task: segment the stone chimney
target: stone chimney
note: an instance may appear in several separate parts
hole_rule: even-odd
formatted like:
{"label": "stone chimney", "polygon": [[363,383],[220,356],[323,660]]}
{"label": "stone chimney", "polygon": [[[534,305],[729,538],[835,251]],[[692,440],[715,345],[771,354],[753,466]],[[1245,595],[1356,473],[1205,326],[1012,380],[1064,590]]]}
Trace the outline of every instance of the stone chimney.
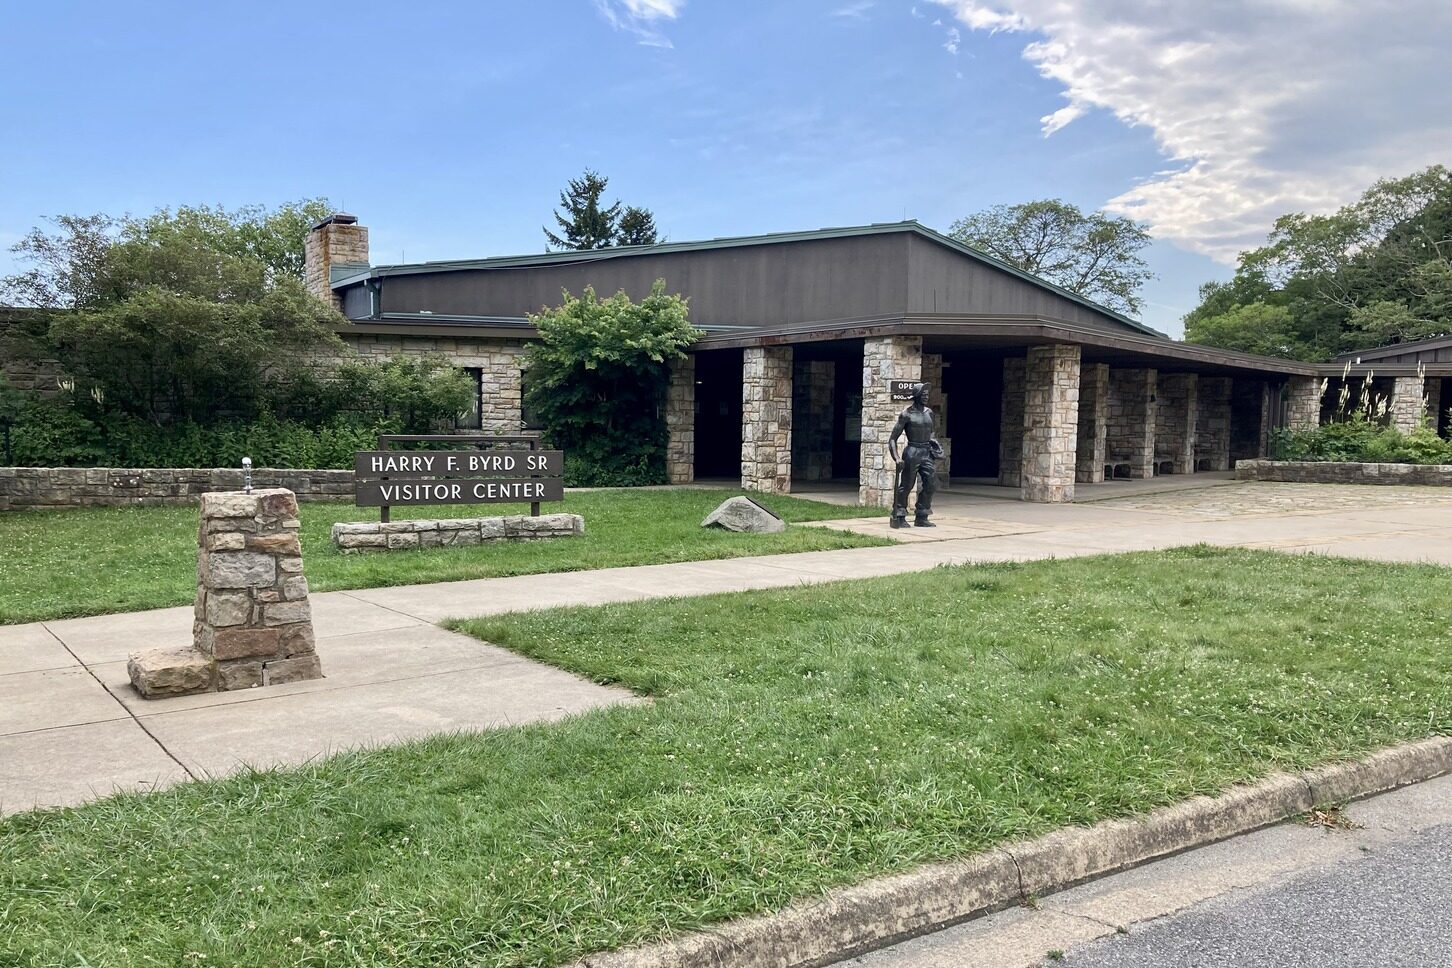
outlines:
{"label": "stone chimney", "polygon": [[306,240],[305,253],[305,283],[309,292],[328,302],[336,309],[341,310],[341,301],[330,288],[334,268],[346,267],[364,269],[369,265],[368,229],[358,224],[356,215],[337,213],[323,219],[312,228]]}

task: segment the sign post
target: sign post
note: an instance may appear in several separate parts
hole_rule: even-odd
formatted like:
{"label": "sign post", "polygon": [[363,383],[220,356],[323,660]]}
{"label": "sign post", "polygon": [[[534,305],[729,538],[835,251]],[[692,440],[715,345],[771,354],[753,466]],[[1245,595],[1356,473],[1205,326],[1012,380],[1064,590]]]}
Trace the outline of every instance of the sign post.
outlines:
{"label": "sign post", "polygon": [[[450,435],[379,435],[379,451],[355,454],[355,505],[380,508],[380,523],[389,523],[391,506],[408,505],[530,502],[532,516],[539,517],[541,501],[563,501],[564,452],[540,449],[537,437]],[[416,442],[484,445],[492,449],[421,451],[395,450],[394,444]],[[512,444],[525,445],[524,449],[507,447]]]}

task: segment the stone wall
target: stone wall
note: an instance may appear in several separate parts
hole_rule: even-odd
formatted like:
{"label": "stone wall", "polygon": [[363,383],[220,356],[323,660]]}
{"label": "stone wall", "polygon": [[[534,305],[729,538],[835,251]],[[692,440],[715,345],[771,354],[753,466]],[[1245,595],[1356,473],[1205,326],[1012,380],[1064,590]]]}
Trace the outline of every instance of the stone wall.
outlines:
{"label": "stone wall", "polygon": [[1194,471],[1197,418],[1197,374],[1160,374],[1157,382],[1155,460],[1171,462],[1173,474],[1188,474]]}
{"label": "stone wall", "polygon": [[1111,369],[1106,438],[1106,459],[1109,464],[1128,463],[1130,478],[1147,479],[1154,476],[1155,438],[1156,424],[1153,399],[1157,388],[1157,372],[1153,369]]}
{"label": "stone wall", "polygon": [[896,468],[888,452],[888,439],[906,402],[891,400],[890,380],[921,381],[923,365],[922,340],[920,336],[867,337],[864,341],[862,385],[861,434],[859,465],[859,505],[876,507],[892,507]]}
{"label": "stone wall", "polygon": [[331,530],[332,543],[345,553],[409,550],[425,548],[476,545],[505,541],[528,541],[577,536],[584,534],[584,520],[579,514],[551,513],[537,516],[519,515],[461,519],[419,519],[399,521],[334,523]]}
{"label": "stone wall", "polygon": [[792,453],[792,472],[795,479],[805,481],[831,480],[833,465],[833,421],[836,367],[835,361],[796,361],[793,370]]}
{"label": "stone wall", "polygon": [[1079,400],[1081,348],[1077,345],[1057,344],[1029,347],[1025,369],[1024,423],[1021,483],[1023,501],[1058,503],[1073,501],[1074,491]]}
{"label": "stone wall", "polygon": [[1003,385],[1000,412],[1000,431],[998,484],[1008,487],[1018,487],[1021,483],[1024,426],[1025,370],[1026,361],[1022,358],[1010,358],[1003,361]]}
{"label": "stone wall", "polygon": [[[305,241],[305,286],[310,293],[329,302],[336,309],[341,310],[341,300],[331,291],[331,270],[334,265],[349,265],[366,266],[370,262],[368,229],[360,225],[350,216],[336,216],[311,229]],[[345,221],[335,219],[353,219]]]}
{"label": "stone wall", "polygon": [[[243,488],[242,469],[176,468],[148,469],[107,468],[54,468],[0,467],[0,510],[104,506],[178,506],[195,504],[199,494]],[[351,500],[354,493],[353,470],[278,469],[262,468],[252,471],[254,488],[284,487],[294,492],[300,500]]]}
{"label": "stone wall", "polygon": [[58,384],[65,374],[59,363],[53,360],[33,360],[25,358],[23,350],[25,341],[18,335],[26,318],[35,315],[34,310],[0,308],[0,374],[11,387],[21,390],[34,391],[43,395],[52,396],[59,392]]}
{"label": "stone wall", "polygon": [[363,359],[381,361],[403,355],[439,355],[459,368],[477,368],[482,371],[481,432],[502,435],[519,435],[524,428],[522,413],[522,367],[526,342],[522,340],[456,337],[403,336],[384,334],[345,334],[343,339]]}
{"label": "stone wall", "polygon": [[1424,390],[1426,381],[1420,377],[1395,377],[1389,410],[1389,423],[1391,427],[1403,433],[1410,433],[1420,426],[1424,415],[1427,411],[1427,401]]}
{"label": "stone wall", "polygon": [[944,382],[944,363],[941,354],[922,354],[922,381],[929,384],[930,391],[925,405],[934,413],[935,436],[943,448],[944,456],[935,462],[936,474],[936,488],[941,491],[951,487],[952,440],[947,435],[949,401]]}
{"label": "stone wall", "polygon": [[1381,463],[1330,462],[1296,462],[1261,460],[1239,460],[1235,468],[1236,480],[1293,483],[1452,486],[1452,465],[1424,465]]}
{"label": "stone wall", "polygon": [[695,455],[695,357],[687,356],[682,359],[673,360],[670,365],[670,379],[667,391],[665,418],[667,428],[666,469],[668,482],[675,484],[691,483],[694,479]]}
{"label": "stone wall", "polygon": [[[1321,383],[1316,377],[1306,376],[1290,376],[1288,380],[1287,412],[1286,423],[1287,428],[1293,431],[1315,429],[1320,424],[1322,387]],[[1420,393],[1418,396],[1420,406]]]}
{"label": "stone wall", "polygon": [[748,347],[743,354],[743,395],[741,485],[742,489],[781,494],[790,493],[792,470],[792,351],[790,346]]}
{"label": "stone wall", "polygon": [[1200,377],[1197,389],[1197,413],[1195,429],[1195,456],[1197,468],[1210,471],[1224,471],[1230,469],[1231,407],[1232,377]]}
{"label": "stone wall", "polygon": [[1078,483],[1101,483],[1104,477],[1108,408],[1109,366],[1105,364],[1089,364],[1081,367],[1075,478]]}

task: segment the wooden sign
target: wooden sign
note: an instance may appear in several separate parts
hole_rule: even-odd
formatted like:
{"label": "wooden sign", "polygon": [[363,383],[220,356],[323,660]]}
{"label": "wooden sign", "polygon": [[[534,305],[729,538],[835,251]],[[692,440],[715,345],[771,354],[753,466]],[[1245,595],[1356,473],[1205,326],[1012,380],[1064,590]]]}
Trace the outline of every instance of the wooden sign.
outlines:
{"label": "wooden sign", "polygon": [[564,454],[558,450],[461,450],[457,451],[388,451],[358,452],[355,456],[355,479],[362,480],[385,478],[391,480],[467,476],[514,477],[545,476],[562,476],[564,472]]}
{"label": "wooden sign", "polygon": [[533,503],[564,500],[563,478],[538,478],[534,479],[479,480],[470,479],[359,481],[356,485],[356,505],[360,507],[380,507],[443,504]]}

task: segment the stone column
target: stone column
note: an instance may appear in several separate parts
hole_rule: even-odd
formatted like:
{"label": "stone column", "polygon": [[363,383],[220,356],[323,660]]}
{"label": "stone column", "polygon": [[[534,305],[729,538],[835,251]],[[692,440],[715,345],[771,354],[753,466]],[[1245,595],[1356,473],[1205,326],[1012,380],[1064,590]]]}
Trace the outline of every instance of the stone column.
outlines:
{"label": "stone column", "polygon": [[1404,434],[1410,433],[1418,428],[1426,411],[1425,379],[1417,376],[1405,377],[1395,377],[1389,412],[1390,426]]}
{"label": "stone column", "polygon": [[523,413],[523,344],[503,343],[490,348],[489,352],[477,358],[482,374],[481,381],[480,424],[482,433],[511,436],[520,434],[524,430]]}
{"label": "stone column", "polygon": [[668,482],[674,484],[691,483],[694,479],[695,443],[695,356],[688,355],[684,358],[673,360],[670,365],[670,377],[666,399],[665,420],[667,428],[666,471]]}
{"label": "stone column", "polygon": [[1210,471],[1224,471],[1230,469],[1231,409],[1232,379],[1228,377],[1200,377],[1197,392],[1196,451],[1206,461],[1206,469]]}
{"label": "stone column", "polygon": [[926,405],[934,412],[936,437],[943,447],[944,457],[935,462],[937,475],[936,486],[939,491],[950,488],[952,447],[952,441],[947,434],[948,398],[944,388],[944,364],[941,354],[924,354],[922,358],[922,380],[930,385],[930,393]]}
{"label": "stone column", "polygon": [[1082,483],[1097,483],[1104,481],[1108,406],[1109,366],[1105,364],[1091,364],[1081,366],[1075,481]]}
{"label": "stone column", "polygon": [[326,217],[312,227],[305,241],[305,288],[313,295],[327,302],[336,310],[342,310],[341,299],[331,290],[332,269],[341,268],[362,271],[367,269],[369,264],[369,244],[368,229],[358,224],[355,216],[344,213],[337,213]]}
{"label": "stone column", "polygon": [[[1289,376],[1288,381],[1288,395],[1287,428],[1293,431],[1312,430],[1319,426],[1321,405],[1321,386],[1317,378],[1310,376]],[[1420,392],[1418,392],[1418,406],[1420,406]]]}
{"label": "stone column", "polygon": [[132,655],[128,670],[133,683],[144,698],[231,690],[319,678],[322,674],[315,646],[307,582],[303,574],[297,504],[293,491],[278,488],[241,492],[214,492],[201,495],[201,519],[192,648],[179,651],[160,650]]}
{"label": "stone column", "polygon": [[1016,487],[1021,485],[1023,435],[1025,427],[1024,410],[1025,386],[1025,358],[1008,358],[1003,363],[1003,385],[1000,415],[1000,445],[998,482],[1001,486]]}
{"label": "stone column", "polygon": [[799,361],[795,363],[793,371],[792,460],[793,477],[803,481],[822,481],[831,479],[833,460],[833,421],[836,365],[834,361]]}
{"label": "stone column", "polygon": [[888,437],[906,403],[892,400],[890,394],[890,380],[920,381],[922,377],[922,338],[918,336],[867,337],[864,341],[860,454],[859,469],[859,505],[891,508],[893,498],[895,467],[888,453]]}
{"label": "stone column", "polygon": [[1057,344],[1031,347],[1028,351],[1025,372],[1025,391],[1021,494],[1023,500],[1044,503],[1062,503],[1073,501],[1078,423],[1081,349],[1078,345]]}
{"label": "stone column", "polygon": [[1148,479],[1154,477],[1156,416],[1154,399],[1157,387],[1157,371],[1153,369],[1111,369],[1107,426],[1106,455],[1108,463],[1128,462],[1132,479]]}
{"label": "stone column", "polygon": [[1197,417],[1197,374],[1163,374],[1158,378],[1156,421],[1156,441],[1157,459],[1161,453],[1173,462],[1173,474],[1188,474],[1194,472]]}
{"label": "stone column", "polygon": [[743,353],[742,488],[767,493],[788,494],[791,488],[792,404],[792,350],[790,346],[748,347]]}

